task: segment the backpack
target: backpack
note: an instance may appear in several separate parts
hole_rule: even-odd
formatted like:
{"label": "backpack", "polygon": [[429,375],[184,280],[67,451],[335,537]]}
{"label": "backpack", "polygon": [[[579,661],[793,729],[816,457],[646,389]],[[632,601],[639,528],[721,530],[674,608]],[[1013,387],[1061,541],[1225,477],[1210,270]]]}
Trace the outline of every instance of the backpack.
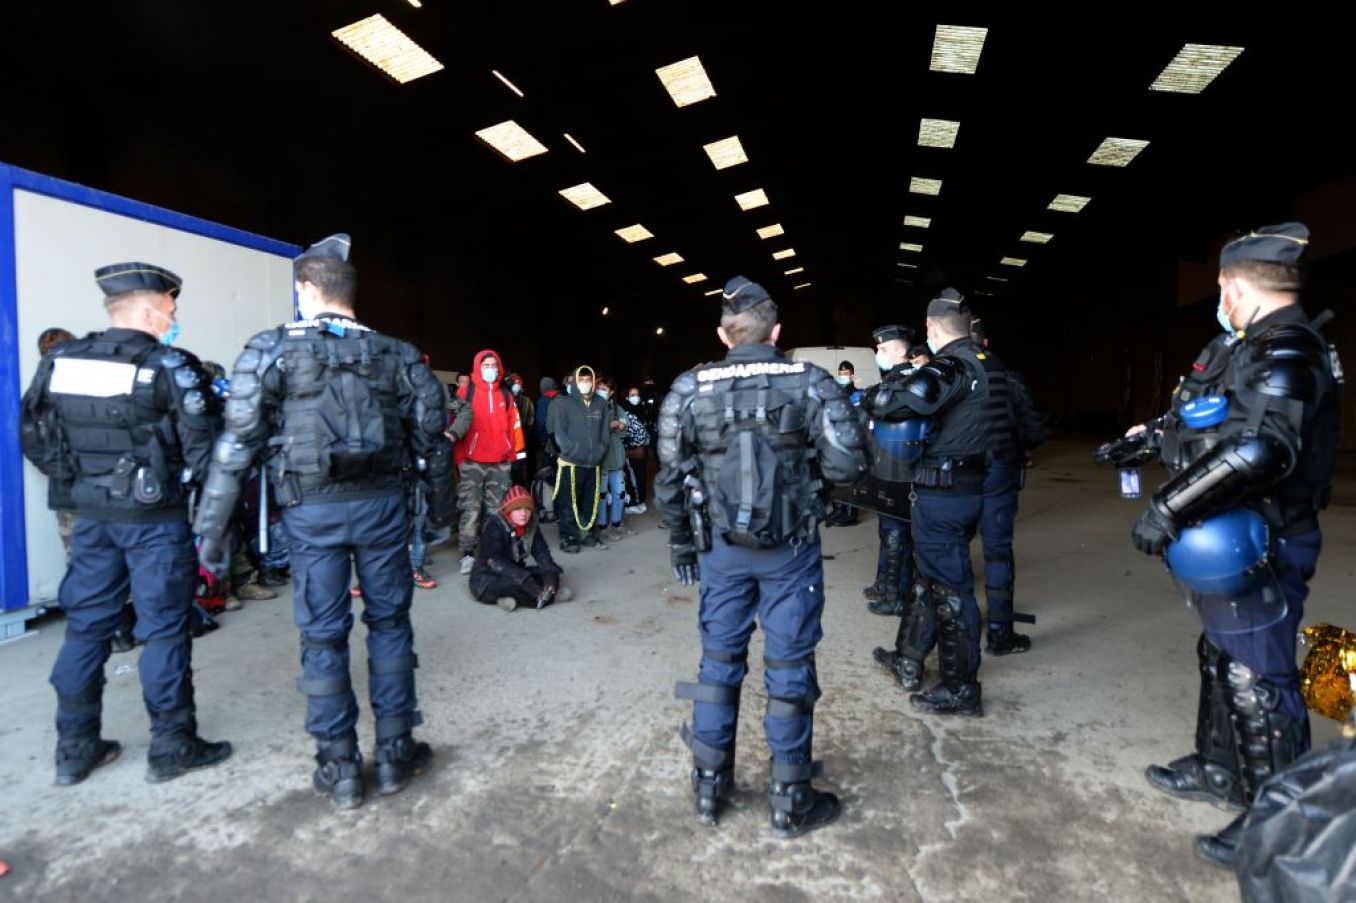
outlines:
{"label": "backpack", "polygon": [[780,460],[757,421],[749,419],[735,424],[727,433],[726,449],[710,499],[713,521],[729,544],[750,548],[771,548],[786,542],[796,532],[789,498],[784,490],[786,479]]}
{"label": "backpack", "polygon": [[650,443],[650,435],[637,416],[632,415],[628,419],[622,437],[623,447],[628,449],[646,448]]}

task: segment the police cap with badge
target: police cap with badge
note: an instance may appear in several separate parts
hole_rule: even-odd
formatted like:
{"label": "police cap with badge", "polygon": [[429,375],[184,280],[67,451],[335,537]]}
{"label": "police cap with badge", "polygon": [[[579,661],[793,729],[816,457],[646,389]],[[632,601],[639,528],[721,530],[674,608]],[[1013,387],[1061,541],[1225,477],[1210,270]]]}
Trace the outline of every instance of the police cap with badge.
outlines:
{"label": "police cap with badge", "polygon": [[962,294],[957,289],[949,287],[944,289],[928,303],[925,316],[932,317],[963,315],[970,315],[970,309]]}
{"label": "police cap with badge", "polygon": [[[1310,231],[1304,224],[1297,222],[1288,222],[1275,225],[1261,227],[1226,244],[1220,252],[1220,269],[1241,263],[1254,262],[1277,264],[1293,267],[1298,271],[1302,264],[1302,258],[1309,245]],[[1302,286],[1297,278],[1296,283],[1282,288],[1298,291]],[[1302,276],[1302,272],[1297,272],[1297,276]]]}
{"label": "police cap with badge", "polygon": [[344,233],[336,233],[313,244],[294,259],[294,267],[309,259],[326,258],[347,262],[351,251],[351,235]]}
{"label": "police cap with badge", "polygon": [[761,285],[742,276],[735,276],[726,283],[722,296],[722,311],[726,314],[740,314],[764,302],[771,301],[771,297]]}
{"label": "police cap with badge", "polygon": [[122,295],[134,292],[149,292],[166,294],[177,299],[182,287],[182,279],[171,271],[152,264],[141,262],[123,262],[97,268],[94,273],[95,279],[105,296],[105,302]]}

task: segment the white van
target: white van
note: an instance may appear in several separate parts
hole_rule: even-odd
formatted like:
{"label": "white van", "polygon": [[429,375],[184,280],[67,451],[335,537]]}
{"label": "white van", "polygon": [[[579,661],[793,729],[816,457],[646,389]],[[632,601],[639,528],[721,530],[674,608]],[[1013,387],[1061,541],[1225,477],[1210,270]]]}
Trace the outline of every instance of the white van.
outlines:
{"label": "white van", "polygon": [[841,362],[846,360],[851,362],[855,370],[854,382],[857,388],[864,389],[879,384],[881,375],[876,365],[874,348],[845,346],[805,346],[792,349],[787,354],[794,361],[807,361],[823,368],[832,375],[836,375]]}

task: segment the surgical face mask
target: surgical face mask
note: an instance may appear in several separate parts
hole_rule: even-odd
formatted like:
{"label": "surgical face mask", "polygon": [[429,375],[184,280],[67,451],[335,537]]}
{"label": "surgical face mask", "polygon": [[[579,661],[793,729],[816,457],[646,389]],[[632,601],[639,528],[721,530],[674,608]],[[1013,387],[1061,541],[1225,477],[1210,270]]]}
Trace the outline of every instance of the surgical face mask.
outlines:
{"label": "surgical face mask", "polygon": [[1216,316],[1218,322],[1225,333],[1233,335],[1236,331],[1225,311],[1224,296],[1223,291],[1221,291],[1217,307]]}
{"label": "surgical face mask", "polygon": [[521,386],[515,382],[511,387],[511,392],[516,395],[521,393]]}
{"label": "surgical face mask", "polygon": [[627,399],[628,403],[634,406],[639,404],[641,400],[639,395],[629,395]]}
{"label": "surgical face mask", "polygon": [[587,395],[591,393],[593,389],[593,385],[592,382],[584,381],[578,381],[575,385],[578,392],[583,395]]}
{"label": "surgical face mask", "polygon": [[159,342],[163,345],[168,346],[172,346],[179,336],[181,331],[179,323],[175,320],[157,309],[156,313],[170,322],[170,327],[165,333],[161,334],[157,337]]}
{"label": "surgical face mask", "polygon": [[302,290],[297,292],[297,308],[299,317],[303,320],[313,320],[319,314],[323,312],[323,306],[320,302],[318,293],[312,290]]}
{"label": "surgical face mask", "polygon": [[930,355],[934,355],[937,353],[937,349],[932,340],[928,339],[926,342]]}
{"label": "surgical face mask", "polygon": [[607,400],[610,396],[610,390],[599,388],[596,393],[599,398],[603,400]]}
{"label": "surgical face mask", "polygon": [[895,362],[892,360],[883,352],[878,351],[875,355],[875,360],[878,367],[882,372],[890,371],[895,366]]}
{"label": "surgical face mask", "polygon": [[487,383],[492,383],[498,379],[498,371],[497,367],[489,366],[482,366],[481,371],[482,379]]}

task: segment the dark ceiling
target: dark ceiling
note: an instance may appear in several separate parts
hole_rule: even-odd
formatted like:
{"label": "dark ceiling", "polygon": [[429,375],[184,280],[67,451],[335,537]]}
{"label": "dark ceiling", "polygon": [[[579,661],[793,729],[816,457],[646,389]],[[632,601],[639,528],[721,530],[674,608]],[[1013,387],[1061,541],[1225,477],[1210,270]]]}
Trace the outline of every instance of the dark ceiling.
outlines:
{"label": "dark ceiling", "polygon": [[[341,228],[354,232],[357,261],[404,275],[423,306],[484,310],[513,304],[525,323],[545,309],[587,320],[605,306],[631,330],[711,328],[716,308],[702,294],[736,272],[765,281],[789,312],[810,310],[825,325],[835,305],[866,305],[866,317],[918,318],[902,311],[945,283],[994,294],[993,305],[1055,297],[1076,304],[1082,286],[1141,264],[1204,261],[1225,232],[1287,217],[1299,193],[1353,169],[1338,86],[1352,84],[1339,28],[1285,6],[1249,13],[1236,4],[1185,16],[1186,5],[1080,4],[1075,14],[1033,13],[1019,4],[786,3],[745,0],[555,0],[500,2],[373,0],[355,2],[134,0],[94,5],[28,4],[9,10],[11,51],[0,64],[6,92],[27,92],[57,105],[68,124],[65,175],[99,183],[107,150],[147,129],[226,172],[266,187],[270,199],[225,212],[234,224],[300,243]],[[446,69],[401,87],[338,46],[329,31],[379,11],[446,64]],[[1147,86],[1186,42],[1242,45],[1245,52],[1199,97],[1151,92]],[[938,23],[989,27],[981,62],[975,75],[931,73],[928,62]],[[664,91],[654,69],[699,54],[718,96],[679,110]],[[473,131],[512,118],[549,147],[547,154],[512,165],[474,137]],[[1148,139],[1149,147],[1124,170],[1084,162],[1106,136]],[[958,120],[960,137],[952,150],[917,147],[919,119]],[[737,134],[750,162],[716,172],[701,146]],[[614,203],[581,213],[556,193],[583,180],[598,186]],[[1057,192],[1093,197],[1082,214],[1046,211]],[[760,186],[771,206],[741,213],[732,196]],[[628,246],[612,230],[641,222],[657,237]],[[908,194],[914,175],[943,179],[938,198]],[[216,218],[222,203],[173,198],[181,210]],[[1045,247],[1017,241],[1025,229],[1055,234]],[[688,263],[661,269],[650,258],[676,250]],[[776,221],[786,237],[762,242],[753,230]],[[903,228],[906,213],[933,219],[927,230]],[[491,75],[498,68],[527,94],[520,99]],[[145,159],[140,184],[154,183],[156,160]],[[693,288],[679,278],[698,270],[712,278]],[[903,239],[923,243],[921,255],[899,252]],[[785,246],[798,252],[787,264],[769,256]],[[1008,255],[1029,259],[1022,269],[998,265]],[[588,150],[582,156],[564,140],[568,131]]]}

